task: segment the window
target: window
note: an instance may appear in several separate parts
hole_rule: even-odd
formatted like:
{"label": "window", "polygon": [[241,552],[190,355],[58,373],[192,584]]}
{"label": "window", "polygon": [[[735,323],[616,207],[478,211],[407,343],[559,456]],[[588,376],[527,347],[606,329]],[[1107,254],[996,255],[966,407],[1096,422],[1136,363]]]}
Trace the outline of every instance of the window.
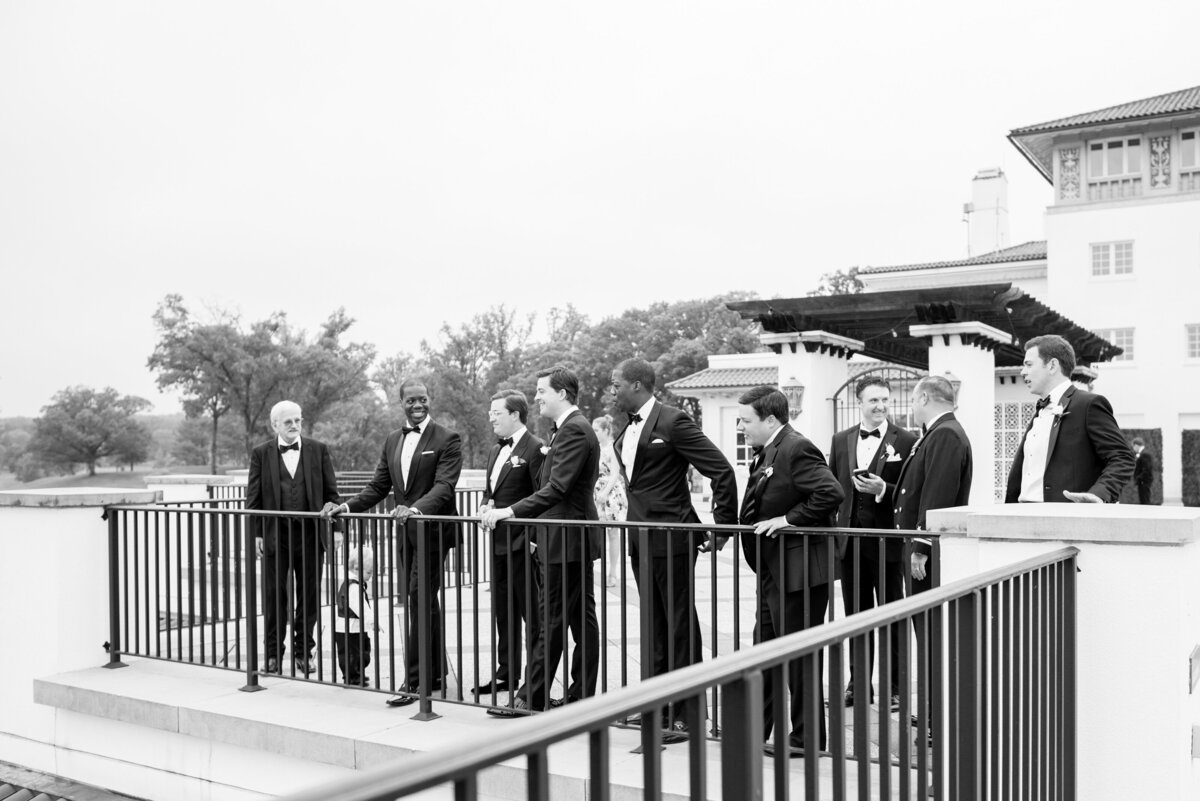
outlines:
{"label": "window", "polygon": [[1134,360],[1134,328],[1111,328],[1109,329],[1099,329],[1095,331],[1097,335],[1107,340],[1112,344],[1123,349],[1123,353],[1112,360],[1113,363],[1130,362]]}
{"label": "window", "polygon": [[1180,161],[1181,170],[1187,171],[1200,169],[1200,131],[1190,130],[1181,133]]}
{"label": "window", "polygon": [[1133,273],[1133,241],[1124,242],[1096,243],[1091,245],[1092,254],[1092,277],[1129,275]]}
{"label": "window", "polygon": [[1200,359],[1200,324],[1189,324],[1185,326],[1186,334],[1186,356],[1190,359]]}
{"label": "window", "polygon": [[752,449],[748,446],[743,432],[739,431],[736,433],[735,456],[735,466],[741,467],[744,466],[749,466],[752,458]]}
{"label": "window", "polygon": [[1089,178],[1098,179],[1140,173],[1141,142],[1139,138],[1119,139],[1089,143]]}

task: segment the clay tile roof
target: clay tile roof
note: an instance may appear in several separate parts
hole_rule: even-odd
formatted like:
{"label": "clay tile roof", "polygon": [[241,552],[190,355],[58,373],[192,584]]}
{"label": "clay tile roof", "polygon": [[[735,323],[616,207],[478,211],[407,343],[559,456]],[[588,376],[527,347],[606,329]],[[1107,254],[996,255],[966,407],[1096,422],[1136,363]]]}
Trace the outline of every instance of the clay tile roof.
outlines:
{"label": "clay tile roof", "polygon": [[752,387],[762,385],[778,385],[778,368],[770,367],[720,368],[708,368],[668,383],[667,388],[678,394],[681,390],[696,389],[710,389],[734,387]]}
{"label": "clay tile roof", "polygon": [[892,266],[870,267],[860,269],[859,274],[898,272],[979,265],[1038,260],[1047,259],[1047,244],[1045,240],[1038,240],[1024,243],[977,256],[964,259],[938,262],[930,262]]}
{"label": "clay tile roof", "polygon": [[1053,182],[1052,152],[1055,133],[1072,129],[1093,127],[1200,112],[1200,86],[1197,86],[1032,125],[1012,130],[1007,137],[1013,144],[1048,181]]}

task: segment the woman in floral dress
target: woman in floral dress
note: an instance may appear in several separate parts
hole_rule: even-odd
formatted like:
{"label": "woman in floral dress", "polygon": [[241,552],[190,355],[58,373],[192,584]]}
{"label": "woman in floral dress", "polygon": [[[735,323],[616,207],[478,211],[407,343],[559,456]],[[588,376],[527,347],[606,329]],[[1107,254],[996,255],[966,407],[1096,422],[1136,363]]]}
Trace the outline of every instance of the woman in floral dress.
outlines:
{"label": "woman in floral dress", "polygon": [[[599,474],[594,493],[594,497],[600,521],[625,522],[628,507],[623,480],[613,445],[611,418],[606,416],[597,418],[592,423],[600,445]],[[616,586],[620,575],[620,534],[618,528],[611,527],[606,529],[607,565],[606,587]]]}

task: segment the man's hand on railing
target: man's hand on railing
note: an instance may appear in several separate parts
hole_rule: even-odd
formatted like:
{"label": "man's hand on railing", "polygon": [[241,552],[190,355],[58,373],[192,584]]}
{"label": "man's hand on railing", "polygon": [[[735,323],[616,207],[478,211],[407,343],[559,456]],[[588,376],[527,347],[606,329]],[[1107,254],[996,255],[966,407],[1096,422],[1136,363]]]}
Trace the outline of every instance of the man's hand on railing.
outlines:
{"label": "man's hand on railing", "polygon": [[264,552],[263,541],[262,537],[255,537],[255,553],[257,558],[261,558]]}
{"label": "man's hand on railing", "polygon": [[789,526],[786,516],[780,516],[761,521],[755,524],[754,533],[758,535],[764,534],[773,539],[777,537],[778,530]]}
{"label": "man's hand on railing", "polygon": [[402,505],[398,505],[390,514],[397,522],[404,523],[413,515],[422,515],[421,511],[415,507],[406,506]]}
{"label": "man's hand on railing", "polygon": [[927,574],[926,567],[928,560],[928,555],[920,553],[913,553],[911,561],[911,571],[913,579],[921,580],[925,579]]}
{"label": "man's hand on railing", "polygon": [[1073,492],[1064,490],[1063,495],[1068,499],[1076,503],[1105,503],[1100,497],[1092,493],[1086,492]]}
{"label": "man's hand on railing", "polygon": [[511,508],[496,509],[494,508],[488,508],[482,511],[481,518],[481,524],[488,529],[493,529],[500,522],[513,516]]}
{"label": "man's hand on railing", "polygon": [[699,552],[704,553],[712,551],[721,551],[730,537],[726,535],[722,535],[714,533],[708,533],[708,539],[699,546]]}
{"label": "man's hand on railing", "polygon": [[348,511],[348,507],[345,503],[340,504],[336,504],[332,502],[326,502],[321,511],[321,516],[328,519]]}

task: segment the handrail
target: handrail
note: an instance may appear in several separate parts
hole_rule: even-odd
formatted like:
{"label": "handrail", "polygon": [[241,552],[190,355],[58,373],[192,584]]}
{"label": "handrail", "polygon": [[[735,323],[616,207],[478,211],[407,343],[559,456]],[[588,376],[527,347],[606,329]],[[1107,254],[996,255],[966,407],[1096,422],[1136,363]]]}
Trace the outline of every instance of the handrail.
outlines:
{"label": "handrail", "polygon": [[628,686],[571,705],[555,713],[512,723],[501,741],[489,734],[461,744],[452,757],[440,751],[417,754],[396,765],[388,765],[288,796],[289,801],[320,801],[335,796],[342,801],[375,801],[444,784],[454,775],[488,767],[571,737],[581,736],[624,716],[653,709],[672,701],[687,698],[710,686],[734,680],[746,674],[781,665],[822,648],[908,618],[1028,572],[1074,558],[1080,551],[1074,547],[1068,547],[996,568],[911,597],[809,629],[772,640]]}

